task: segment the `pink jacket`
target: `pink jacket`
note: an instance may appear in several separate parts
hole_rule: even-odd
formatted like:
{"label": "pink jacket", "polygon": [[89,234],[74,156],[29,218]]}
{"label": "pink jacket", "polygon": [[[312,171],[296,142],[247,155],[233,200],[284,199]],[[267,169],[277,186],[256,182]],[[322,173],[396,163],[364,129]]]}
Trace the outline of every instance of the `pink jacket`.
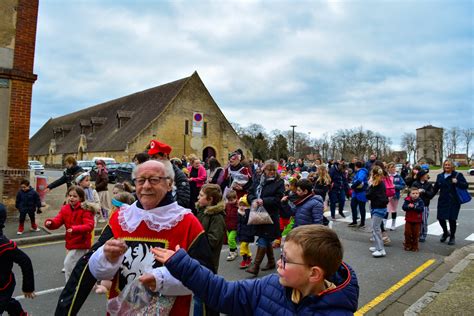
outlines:
{"label": "pink jacket", "polygon": [[[200,165],[198,171],[198,176],[195,178],[189,178],[189,181],[193,181],[196,183],[196,187],[198,188],[202,187],[207,179],[207,174],[205,169],[204,166]],[[188,169],[189,173],[191,173],[192,167],[193,166],[189,166]]]}

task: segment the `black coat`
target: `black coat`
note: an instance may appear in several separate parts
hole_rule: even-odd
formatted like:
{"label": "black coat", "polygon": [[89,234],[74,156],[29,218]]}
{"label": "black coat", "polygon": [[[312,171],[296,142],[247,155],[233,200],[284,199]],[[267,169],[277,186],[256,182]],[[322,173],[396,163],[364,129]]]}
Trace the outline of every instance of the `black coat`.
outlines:
{"label": "black coat", "polygon": [[63,176],[59,178],[52,183],[47,186],[50,190],[51,190],[66,183],[68,188],[71,186],[72,181],[73,181],[75,176],[85,171],[80,166],[76,165],[77,166],[73,166],[70,168],[66,168],[64,171]]}
{"label": "black coat", "polygon": [[[16,243],[8,239],[2,234],[0,234],[0,289],[7,291],[15,286],[15,278],[12,270],[14,262],[20,266],[23,276],[22,291],[28,293],[34,291],[34,278],[33,267],[30,258],[21,250],[17,247]],[[1,294],[4,291],[0,291]]]}
{"label": "black coat", "polygon": [[237,239],[241,242],[250,242],[248,243],[254,242],[255,230],[255,226],[253,225],[247,225],[249,214],[250,209],[246,209],[245,212],[245,216],[238,214]]}
{"label": "black coat", "polygon": [[386,195],[386,190],[385,185],[383,181],[380,181],[379,185],[375,186],[370,185],[366,193],[366,196],[368,200],[370,200],[372,209],[382,209],[386,208],[388,203],[388,199]]}
{"label": "black coat", "polygon": [[[260,197],[263,201],[263,205],[272,218],[273,224],[257,225],[251,225],[255,227],[255,235],[261,237],[268,239],[273,240],[280,236],[279,219],[279,212],[281,208],[281,200],[285,191],[283,179],[278,178],[264,183]],[[260,183],[260,179],[257,179],[254,183],[250,192],[247,198],[250,204],[258,198],[257,193],[257,189]]]}
{"label": "black coat", "polygon": [[[468,184],[466,180],[462,174],[457,172],[453,171],[451,175],[445,178],[444,173],[438,174],[436,181],[434,185],[434,196],[438,191],[440,192],[437,207],[437,220],[457,220],[460,208],[460,204],[457,196],[456,187],[464,189],[468,189]],[[457,183],[453,185],[452,181],[453,177],[457,179]]]}
{"label": "black coat", "polygon": [[176,200],[179,205],[186,208],[189,208],[190,202],[190,185],[187,177],[184,173],[183,171],[173,164],[173,169],[175,174],[174,183],[176,187]]}
{"label": "black coat", "polygon": [[26,192],[20,189],[18,193],[17,192],[15,207],[21,212],[31,211],[35,211],[40,208],[41,208],[41,203],[39,195],[34,189],[30,187]]}
{"label": "black coat", "polygon": [[434,196],[434,189],[432,184],[427,181],[423,183],[417,180],[412,185],[412,187],[420,188],[424,190],[425,191],[420,193],[420,198],[421,198],[423,202],[425,207],[429,207],[430,201]]}

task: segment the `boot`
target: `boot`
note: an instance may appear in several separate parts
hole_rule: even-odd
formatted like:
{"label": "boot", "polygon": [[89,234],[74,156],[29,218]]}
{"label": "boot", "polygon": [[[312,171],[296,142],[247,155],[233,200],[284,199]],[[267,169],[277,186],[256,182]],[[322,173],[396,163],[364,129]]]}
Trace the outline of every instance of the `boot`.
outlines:
{"label": "boot", "polygon": [[254,262],[252,266],[245,270],[247,272],[252,274],[256,276],[258,275],[260,269],[260,265],[264,257],[266,252],[266,248],[258,247],[257,249],[257,253],[256,253]]}
{"label": "boot", "polygon": [[266,266],[261,268],[262,271],[265,271],[275,269],[276,265],[275,263],[275,259],[273,249],[272,247],[267,247],[266,250],[267,260],[267,264]]}

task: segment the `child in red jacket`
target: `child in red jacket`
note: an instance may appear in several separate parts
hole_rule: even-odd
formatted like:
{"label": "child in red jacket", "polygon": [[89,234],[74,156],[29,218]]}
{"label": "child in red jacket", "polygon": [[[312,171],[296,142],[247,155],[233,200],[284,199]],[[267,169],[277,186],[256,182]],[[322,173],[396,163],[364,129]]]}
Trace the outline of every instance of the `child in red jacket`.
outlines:
{"label": "child in red jacket", "polygon": [[67,191],[67,197],[68,203],[63,206],[56,217],[45,221],[45,227],[52,230],[57,229],[63,225],[65,226],[66,230],[65,238],[66,244],[65,246],[68,251],[64,261],[65,277],[67,281],[75,265],[81,256],[87,252],[91,246],[91,235],[94,228],[94,215],[93,211],[84,209],[82,204],[85,200],[85,192],[81,187],[71,186]]}
{"label": "child in red jacket", "polygon": [[424,207],[423,200],[419,197],[420,195],[419,188],[415,187],[411,187],[409,196],[405,200],[402,209],[406,212],[405,221],[406,221],[405,228],[405,236],[404,249],[407,251],[418,251],[418,243],[420,234],[420,230],[422,221],[422,215]]}

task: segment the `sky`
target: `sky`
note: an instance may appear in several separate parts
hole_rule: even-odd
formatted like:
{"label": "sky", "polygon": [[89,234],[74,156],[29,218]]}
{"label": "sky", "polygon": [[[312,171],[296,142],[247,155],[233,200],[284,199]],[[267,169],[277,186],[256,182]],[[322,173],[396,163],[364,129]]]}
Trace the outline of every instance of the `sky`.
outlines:
{"label": "sky", "polygon": [[402,133],[415,133],[417,128],[430,124],[445,128],[474,128],[474,1],[277,1],[231,1],[85,0],[41,0],[39,9],[34,73],[39,75],[33,89],[32,113],[30,135],[34,135],[47,120],[107,101],[186,77],[196,70],[228,120],[244,127],[252,123],[259,123],[269,132],[274,129],[291,130],[290,125],[297,125],[295,130],[319,139],[324,133],[332,134],[341,129],[363,127],[390,138],[394,149],[398,149]]}

